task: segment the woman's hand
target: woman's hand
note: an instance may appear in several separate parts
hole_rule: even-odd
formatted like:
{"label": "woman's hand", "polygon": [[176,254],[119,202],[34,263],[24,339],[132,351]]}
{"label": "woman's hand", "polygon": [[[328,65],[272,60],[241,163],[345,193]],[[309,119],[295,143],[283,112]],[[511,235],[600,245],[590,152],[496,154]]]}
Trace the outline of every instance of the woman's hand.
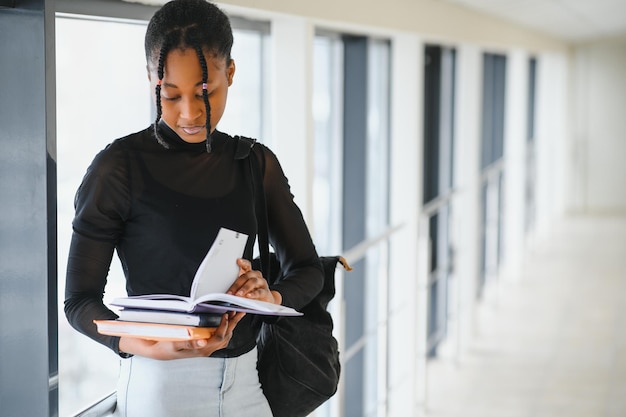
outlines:
{"label": "woman's hand", "polygon": [[277,291],[271,291],[268,286],[268,283],[260,271],[253,270],[250,261],[241,258],[236,261],[240,268],[239,276],[231,286],[227,292],[228,294],[232,294],[243,297],[250,298],[277,304],[281,304],[282,300],[281,294]]}
{"label": "woman's hand", "polygon": [[160,360],[166,360],[209,356],[214,352],[227,346],[232,336],[234,328],[245,315],[245,313],[238,312],[238,313],[231,312],[223,315],[220,323],[215,332],[210,338],[187,341],[156,341],[138,338],[124,337],[120,337],[119,347],[120,351],[128,353]]}

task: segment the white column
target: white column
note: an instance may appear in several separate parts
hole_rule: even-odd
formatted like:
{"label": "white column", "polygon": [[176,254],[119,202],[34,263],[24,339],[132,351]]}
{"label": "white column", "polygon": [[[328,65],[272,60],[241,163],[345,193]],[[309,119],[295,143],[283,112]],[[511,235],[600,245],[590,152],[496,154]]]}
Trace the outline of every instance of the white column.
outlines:
{"label": "white column", "polygon": [[471,335],[476,296],[479,265],[480,242],[479,235],[480,203],[480,151],[482,65],[482,54],[477,46],[469,44],[460,44],[457,48],[457,63],[456,122],[454,163],[455,183],[458,191],[453,203],[453,216],[451,226],[451,231],[454,242],[454,267],[455,281],[459,283],[458,294],[458,331],[456,335],[457,351],[461,359]]}
{"label": "white column", "polygon": [[503,244],[504,254],[502,269],[502,277],[514,279],[518,277],[524,248],[525,202],[526,145],[527,141],[529,56],[524,50],[513,50],[508,54],[506,80],[504,151],[504,203],[503,214],[504,240]]}
{"label": "white column", "polygon": [[569,145],[568,160],[568,171],[566,188],[567,192],[566,207],[569,211],[583,213],[587,211],[589,206],[588,193],[589,188],[587,183],[589,168],[588,160],[589,150],[589,122],[588,117],[591,107],[589,98],[590,94],[589,83],[592,59],[589,48],[577,48],[574,56],[570,65],[572,75],[570,86],[572,93],[570,118],[568,121],[572,127],[570,130],[571,138]]}
{"label": "white column", "polygon": [[312,220],[312,195],[314,171],[313,148],[312,87],[312,55],[314,35],[314,25],[307,19],[294,16],[284,17],[272,17],[271,26],[271,58],[270,71],[272,75],[271,83],[272,97],[272,127],[274,134],[272,141],[274,149],[289,180],[292,192],[308,223]]}
{"label": "white column", "polygon": [[423,45],[415,35],[399,34],[392,38],[391,145],[391,199],[390,206],[391,224],[404,224],[403,229],[391,238],[389,296],[388,383],[388,416],[413,416],[416,409],[415,401],[424,400],[416,397],[416,370],[423,376],[425,370],[417,369],[417,338],[426,332],[416,321],[417,308],[424,309],[426,300],[417,297],[417,267],[416,261],[418,228],[417,220],[421,204],[422,164],[422,115]]}
{"label": "white column", "polygon": [[537,122],[537,136],[536,140],[537,164],[537,234],[540,239],[550,228],[551,222],[559,215],[563,214],[565,203],[565,172],[568,150],[566,146],[568,99],[568,75],[567,58],[564,54],[554,53],[541,54],[538,61]]}

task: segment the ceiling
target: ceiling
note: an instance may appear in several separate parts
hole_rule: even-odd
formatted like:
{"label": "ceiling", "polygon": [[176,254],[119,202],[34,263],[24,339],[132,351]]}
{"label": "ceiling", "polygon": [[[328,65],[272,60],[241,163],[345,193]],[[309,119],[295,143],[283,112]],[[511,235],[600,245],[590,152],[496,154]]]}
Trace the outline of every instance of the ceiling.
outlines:
{"label": "ceiling", "polygon": [[602,38],[626,35],[626,0],[439,0],[441,1],[469,8],[515,22],[520,24],[572,42],[582,42]]}

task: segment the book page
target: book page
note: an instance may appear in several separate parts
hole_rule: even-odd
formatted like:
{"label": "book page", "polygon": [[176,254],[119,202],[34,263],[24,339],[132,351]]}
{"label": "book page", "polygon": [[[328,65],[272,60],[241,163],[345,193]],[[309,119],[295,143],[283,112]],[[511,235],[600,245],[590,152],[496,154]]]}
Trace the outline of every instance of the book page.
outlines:
{"label": "book page", "polygon": [[266,315],[295,316],[299,316],[303,314],[296,310],[288,307],[263,301],[227,294],[217,293],[212,294],[208,294],[196,300],[197,305],[194,311],[236,311]]}
{"label": "book page", "polygon": [[232,284],[238,278],[239,268],[236,262],[237,258],[242,258],[248,236],[245,234],[233,231],[225,228],[221,228],[218,233],[216,238],[207,254],[200,265],[195,275],[192,285],[190,297],[192,300],[206,294],[215,293],[225,293]]}
{"label": "book page", "polygon": [[190,311],[193,307],[191,300],[185,297],[160,294],[155,294],[153,295],[149,295],[125,297],[116,298],[111,301],[111,305],[124,308],[129,308],[150,309],[186,312]]}

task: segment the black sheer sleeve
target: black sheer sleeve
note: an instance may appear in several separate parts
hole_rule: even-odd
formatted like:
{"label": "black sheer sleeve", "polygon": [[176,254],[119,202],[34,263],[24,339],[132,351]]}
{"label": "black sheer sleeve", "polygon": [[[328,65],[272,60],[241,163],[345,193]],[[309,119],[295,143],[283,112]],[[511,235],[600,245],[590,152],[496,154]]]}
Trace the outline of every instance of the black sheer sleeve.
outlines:
{"label": "black sheer sleeve", "polygon": [[123,229],[123,221],[127,214],[129,208],[127,167],[125,153],[112,145],[96,156],[88,170],[76,194],[75,203],[76,214],[72,224],[74,230],[69,251],[66,279],[64,310],[69,323],[77,330],[119,354],[119,337],[105,336],[97,332],[93,319],[114,319],[118,316],[103,304],[103,296],[108,273],[116,243]]}
{"label": "black sheer sleeve", "polygon": [[103,304],[103,296],[106,283],[106,278],[112,258],[114,247],[110,242],[100,242],[73,232],[68,262],[65,292],[65,301],[64,308],[66,316],[69,322],[75,329],[96,341],[110,348],[119,355],[119,338],[98,334],[93,319],[114,319],[118,316]]}
{"label": "black sheer sleeve", "polygon": [[323,277],[321,264],[310,234],[299,208],[294,201],[289,185],[277,158],[267,147],[260,145],[261,156],[263,172],[263,182],[266,198],[269,234],[269,240],[281,264],[282,280],[271,287],[280,292],[283,299],[283,304],[298,309],[303,307],[311,301],[321,290],[323,283]]}

